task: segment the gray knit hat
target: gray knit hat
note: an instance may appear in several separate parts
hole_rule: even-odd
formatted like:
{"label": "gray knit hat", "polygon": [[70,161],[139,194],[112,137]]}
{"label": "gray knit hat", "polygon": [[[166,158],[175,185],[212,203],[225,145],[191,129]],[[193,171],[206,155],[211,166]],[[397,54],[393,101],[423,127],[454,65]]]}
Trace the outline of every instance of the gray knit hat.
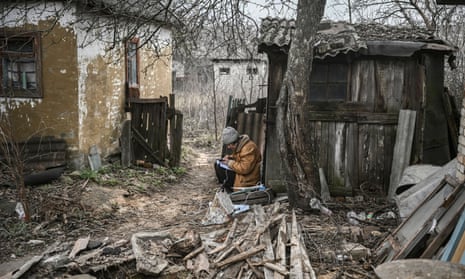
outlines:
{"label": "gray knit hat", "polygon": [[223,144],[226,145],[233,143],[237,141],[239,137],[239,133],[233,127],[229,127],[224,128],[222,136],[223,140]]}

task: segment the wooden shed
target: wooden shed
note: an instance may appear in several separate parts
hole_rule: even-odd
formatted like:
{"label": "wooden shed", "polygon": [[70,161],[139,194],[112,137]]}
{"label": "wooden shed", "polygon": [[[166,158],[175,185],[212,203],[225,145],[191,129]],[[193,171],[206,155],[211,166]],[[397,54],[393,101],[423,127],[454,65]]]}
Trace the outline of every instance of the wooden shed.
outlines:
{"label": "wooden shed", "polygon": [[[352,195],[365,186],[387,193],[389,184],[399,113],[402,109],[416,111],[416,119],[410,164],[421,163],[443,165],[456,156],[456,145],[457,133],[454,129],[455,118],[447,113],[445,107],[451,101],[444,89],[444,73],[445,61],[453,62],[455,47],[435,37],[427,30],[368,24],[351,25],[344,22],[322,22],[315,40],[314,57],[310,91],[305,105],[310,121],[303,129],[309,129],[312,136],[308,139],[312,144],[318,168],[323,169],[332,195]],[[277,191],[284,191],[283,185],[275,119],[277,109],[276,104],[286,68],[291,35],[295,27],[295,21],[272,18],[262,20],[259,51],[267,54],[269,62],[266,143],[264,170],[265,183]]]}

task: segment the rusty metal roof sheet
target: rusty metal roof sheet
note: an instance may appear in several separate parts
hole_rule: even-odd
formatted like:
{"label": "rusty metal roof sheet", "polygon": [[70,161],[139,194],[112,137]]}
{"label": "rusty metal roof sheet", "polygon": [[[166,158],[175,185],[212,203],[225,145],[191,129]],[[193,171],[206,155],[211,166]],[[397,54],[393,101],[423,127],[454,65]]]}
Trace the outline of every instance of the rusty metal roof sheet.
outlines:
{"label": "rusty metal roof sheet", "polygon": [[[422,49],[427,49],[439,51],[451,52],[455,51],[455,47],[445,41],[439,39],[434,36],[432,31],[420,28],[412,28],[393,26],[388,26],[374,23],[368,24],[350,24],[346,22],[340,22],[322,21],[314,41],[314,54],[316,58],[322,59],[328,56],[335,56],[341,53],[358,52],[369,55],[382,55],[399,56],[410,55],[415,51]],[[272,18],[269,17],[262,20],[259,41],[259,51],[263,52],[267,49],[273,49],[284,52],[288,51],[292,35],[295,29],[295,20]]]}

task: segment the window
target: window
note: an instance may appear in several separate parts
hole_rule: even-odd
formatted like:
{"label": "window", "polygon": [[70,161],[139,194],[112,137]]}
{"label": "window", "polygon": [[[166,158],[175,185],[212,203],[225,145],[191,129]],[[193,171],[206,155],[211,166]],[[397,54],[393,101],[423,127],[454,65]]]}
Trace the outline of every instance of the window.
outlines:
{"label": "window", "polygon": [[226,67],[220,67],[219,70],[220,75],[229,75],[230,73],[230,68]]}
{"label": "window", "polygon": [[346,101],[347,87],[348,71],[349,67],[348,64],[338,63],[315,63],[314,62],[310,79],[310,88],[309,101]]}
{"label": "window", "polygon": [[255,67],[247,67],[247,75],[257,75],[258,73],[258,69]]}
{"label": "window", "polygon": [[126,53],[127,73],[127,81],[130,88],[139,87],[139,83],[138,74],[139,70],[138,59],[138,40],[136,39],[128,40]]}
{"label": "window", "polygon": [[0,69],[2,80],[0,88],[0,93],[2,96],[26,98],[35,98],[42,97],[41,82],[41,68],[39,35],[30,33],[28,34],[0,36],[0,54],[1,60]]}

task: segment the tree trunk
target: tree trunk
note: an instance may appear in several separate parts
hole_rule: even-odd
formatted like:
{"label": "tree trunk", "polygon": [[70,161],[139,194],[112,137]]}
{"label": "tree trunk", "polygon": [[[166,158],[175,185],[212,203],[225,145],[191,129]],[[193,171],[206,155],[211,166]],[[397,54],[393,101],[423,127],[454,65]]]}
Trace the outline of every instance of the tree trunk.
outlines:
{"label": "tree trunk", "polygon": [[291,206],[308,210],[310,197],[315,196],[315,188],[317,184],[317,163],[313,157],[314,153],[313,148],[306,139],[311,136],[306,128],[307,121],[304,113],[309,92],[309,83],[313,57],[313,40],[324,12],[326,0],[299,0],[297,13],[296,26],[289,52],[288,66],[278,100],[277,123],[278,136],[280,141],[280,152],[283,159],[287,189]]}

